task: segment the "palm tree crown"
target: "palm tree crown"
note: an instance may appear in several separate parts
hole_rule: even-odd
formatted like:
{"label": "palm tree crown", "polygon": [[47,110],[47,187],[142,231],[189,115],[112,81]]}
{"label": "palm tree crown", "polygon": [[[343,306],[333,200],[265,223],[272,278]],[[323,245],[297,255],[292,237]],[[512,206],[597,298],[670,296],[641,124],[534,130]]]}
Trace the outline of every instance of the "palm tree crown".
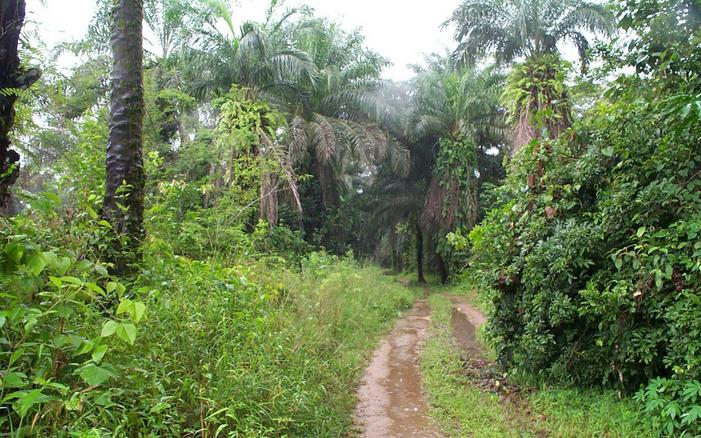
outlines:
{"label": "palm tree crown", "polygon": [[499,63],[506,63],[520,57],[528,58],[548,53],[558,53],[557,44],[561,42],[568,42],[574,44],[583,63],[585,66],[590,43],[587,34],[612,34],[614,27],[613,17],[603,5],[583,0],[466,0],[454,12],[452,16],[445,24],[455,24],[455,39],[460,43],[454,53],[455,58],[468,64],[473,63],[483,57],[493,55]]}

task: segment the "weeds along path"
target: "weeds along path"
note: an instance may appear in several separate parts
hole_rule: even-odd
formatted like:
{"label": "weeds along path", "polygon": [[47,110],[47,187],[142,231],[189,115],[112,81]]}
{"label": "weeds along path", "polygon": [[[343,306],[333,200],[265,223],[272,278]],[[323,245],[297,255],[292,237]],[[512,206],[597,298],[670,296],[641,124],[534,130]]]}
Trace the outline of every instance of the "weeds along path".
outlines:
{"label": "weeds along path", "polygon": [[363,438],[402,438],[406,437],[437,438],[442,436],[434,426],[428,414],[428,407],[422,394],[421,374],[418,363],[421,350],[430,323],[428,303],[424,300],[418,300],[412,310],[397,322],[391,333],[382,341],[364,375],[364,382],[358,392],[359,403],[354,414],[355,425]]}

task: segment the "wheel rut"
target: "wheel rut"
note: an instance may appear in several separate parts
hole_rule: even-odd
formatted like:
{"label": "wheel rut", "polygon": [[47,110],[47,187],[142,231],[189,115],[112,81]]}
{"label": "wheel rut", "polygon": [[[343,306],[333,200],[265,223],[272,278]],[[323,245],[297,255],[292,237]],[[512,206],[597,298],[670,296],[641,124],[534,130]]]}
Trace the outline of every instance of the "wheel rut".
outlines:
{"label": "wheel rut", "polygon": [[443,436],[434,426],[428,414],[428,407],[422,392],[419,358],[423,342],[430,324],[429,307],[425,300],[418,300],[413,309],[396,323],[391,333],[381,342],[365,372],[363,383],[358,391],[359,402],[354,414],[354,422],[360,436],[366,438],[401,438],[405,437],[438,438]]}

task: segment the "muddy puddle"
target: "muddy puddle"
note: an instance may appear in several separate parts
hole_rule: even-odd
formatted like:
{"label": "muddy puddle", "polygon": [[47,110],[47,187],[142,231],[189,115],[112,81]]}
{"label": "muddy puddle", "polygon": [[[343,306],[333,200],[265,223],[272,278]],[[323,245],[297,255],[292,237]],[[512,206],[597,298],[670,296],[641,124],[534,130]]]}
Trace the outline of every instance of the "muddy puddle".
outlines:
{"label": "muddy puddle", "polygon": [[452,304],[453,302],[452,315],[453,334],[455,339],[464,352],[471,356],[480,357],[481,349],[476,337],[476,329],[487,321],[485,317],[478,311],[464,301],[457,297],[450,297]]}
{"label": "muddy puddle", "polygon": [[423,396],[421,386],[421,377],[418,363],[422,344],[429,326],[429,309],[425,300],[418,300],[412,311],[399,320],[390,334],[382,341],[365,373],[364,382],[358,392],[359,402],[354,415],[354,420],[359,436],[366,438],[396,438],[407,437],[436,438],[441,437],[428,415],[428,407]]}

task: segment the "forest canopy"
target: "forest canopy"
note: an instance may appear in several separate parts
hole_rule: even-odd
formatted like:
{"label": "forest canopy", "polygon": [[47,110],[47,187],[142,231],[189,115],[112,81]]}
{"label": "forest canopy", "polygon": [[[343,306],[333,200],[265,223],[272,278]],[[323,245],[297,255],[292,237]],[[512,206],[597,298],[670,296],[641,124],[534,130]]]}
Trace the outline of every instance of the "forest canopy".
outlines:
{"label": "forest canopy", "polygon": [[[351,429],[352,394],[367,354],[398,313],[411,307],[416,296],[385,274],[409,273],[417,286],[435,281],[476,291],[488,314],[484,341],[493,349],[500,372],[529,382],[616,391],[624,399],[633,399],[658,436],[697,436],[701,431],[701,9],[696,0],[461,0],[445,21],[443,32],[454,32],[451,50],[424,55],[408,81],[392,81],[383,76],[391,61],[369,47],[361,30],[319,15],[312,8],[271,1],[261,21],[239,21],[235,4],[224,0],[96,0],[96,13],[83,39],[48,48],[33,36],[24,0],[0,0],[0,434],[11,436],[345,436]],[[78,61],[69,68],[58,68],[58,53],[70,53]]]}

